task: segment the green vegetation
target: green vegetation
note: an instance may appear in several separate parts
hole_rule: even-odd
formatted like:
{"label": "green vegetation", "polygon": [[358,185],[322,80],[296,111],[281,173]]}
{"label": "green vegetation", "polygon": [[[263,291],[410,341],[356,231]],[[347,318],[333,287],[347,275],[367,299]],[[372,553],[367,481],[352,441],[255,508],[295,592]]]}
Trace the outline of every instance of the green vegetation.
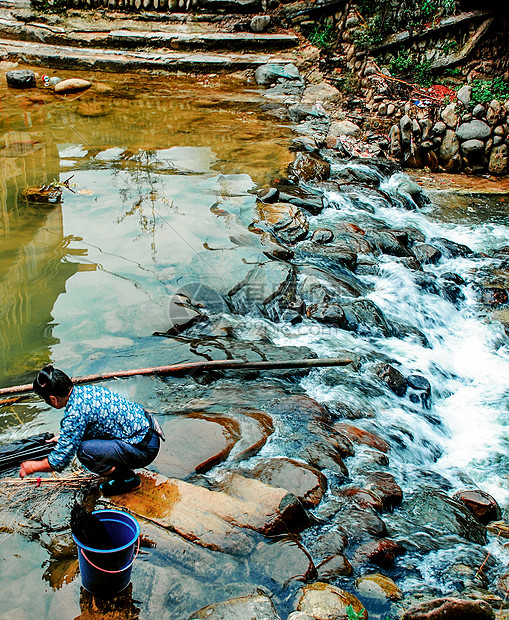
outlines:
{"label": "green vegetation", "polygon": [[312,44],[325,49],[330,48],[334,45],[336,39],[336,35],[333,22],[330,18],[321,23],[315,23],[312,31],[308,38]]}
{"label": "green vegetation", "polygon": [[504,100],[509,99],[509,83],[499,77],[491,80],[474,80],[472,84],[472,104],[483,104],[491,102],[493,99]]}
{"label": "green vegetation", "polygon": [[424,61],[419,64],[413,56],[398,56],[389,62],[389,69],[391,74],[403,77],[422,86],[430,86],[432,83],[431,61]]}
{"label": "green vegetation", "polygon": [[346,608],[346,612],[347,614],[348,620],[363,620],[365,617],[365,608],[362,608],[358,613],[354,610],[352,605],[348,605]]}

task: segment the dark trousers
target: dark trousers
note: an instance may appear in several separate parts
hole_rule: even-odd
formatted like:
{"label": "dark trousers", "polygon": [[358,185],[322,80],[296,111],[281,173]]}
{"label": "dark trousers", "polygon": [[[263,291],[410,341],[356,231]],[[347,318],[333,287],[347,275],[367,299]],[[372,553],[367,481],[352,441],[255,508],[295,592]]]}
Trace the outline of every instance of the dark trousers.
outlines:
{"label": "dark trousers", "polygon": [[83,441],[78,448],[77,455],[80,462],[89,470],[100,475],[105,475],[114,465],[115,469],[114,477],[121,477],[131,470],[144,467],[152,462],[157,456],[160,445],[160,440],[157,434],[153,433],[151,438],[147,445],[140,448],[117,439],[96,439]]}

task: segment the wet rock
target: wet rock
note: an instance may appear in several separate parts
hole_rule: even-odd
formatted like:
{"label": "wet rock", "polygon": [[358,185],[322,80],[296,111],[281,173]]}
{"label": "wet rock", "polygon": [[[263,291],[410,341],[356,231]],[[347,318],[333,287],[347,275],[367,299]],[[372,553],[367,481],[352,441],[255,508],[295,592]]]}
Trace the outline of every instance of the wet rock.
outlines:
{"label": "wet rock", "polygon": [[[287,202],[299,208],[307,211],[312,215],[318,215],[324,209],[323,199],[322,195],[308,193],[299,188],[298,194],[288,193],[288,189],[286,192],[280,191],[280,202]],[[293,189],[297,191],[297,187]]]}
{"label": "wet rock", "polygon": [[464,279],[460,276],[457,274],[453,272],[443,272],[440,277],[446,281],[450,281],[458,285],[465,285],[466,283]]}
{"label": "wet rock", "polygon": [[[298,104],[295,104],[288,107],[288,117],[294,122],[299,122],[306,119],[316,117],[314,118],[326,117],[326,112],[318,106],[314,106],[309,104],[303,104],[302,101]],[[304,150],[313,151],[316,149],[305,149]],[[314,139],[315,147],[317,142]]]}
{"label": "wet rock", "polygon": [[496,175],[503,175],[507,173],[509,160],[509,150],[506,144],[499,144],[493,148],[490,155],[489,164],[488,168],[490,173]]}
{"label": "wet rock", "polygon": [[504,305],[508,303],[509,299],[507,290],[501,287],[482,287],[480,291],[480,297],[479,301],[486,305],[495,307],[500,305]]}
{"label": "wet rock", "polygon": [[373,538],[380,538],[387,535],[387,529],[384,521],[375,513],[368,509],[361,509],[357,507],[350,506],[340,510],[335,516],[335,521],[337,525],[341,527],[349,539],[362,540]]}
{"label": "wet rock", "polygon": [[348,540],[347,535],[341,529],[330,529],[324,533],[310,539],[307,544],[314,558],[318,560],[323,560],[342,553],[347,544]]}
{"label": "wet rock", "polygon": [[485,525],[492,521],[498,521],[501,517],[501,510],[496,500],[486,492],[481,490],[476,489],[474,490],[465,490],[456,492],[453,496],[454,499],[461,501],[476,518],[481,523]]}
{"label": "wet rock", "polygon": [[382,500],[379,496],[369,490],[350,486],[348,487],[343,487],[335,494],[340,497],[344,497],[351,501],[356,506],[362,509],[370,509],[379,513],[383,511],[384,507]]}
{"label": "wet rock", "polygon": [[314,443],[316,444],[309,445],[300,450],[298,456],[311,465],[321,470],[326,469],[333,471],[338,476],[346,478],[348,475],[348,470],[341,456],[335,448],[331,445],[320,443]]}
{"label": "wet rock", "polygon": [[307,316],[321,323],[341,328],[347,325],[345,314],[342,308],[339,304],[331,303],[321,303],[319,304],[309,306],[307,310]]}
{"label": "wet rock", "polygon": [[429,409],[431,406],[431,386],[428,380],[424,377],[420,375],[409,375],[407,378],[408,396],[411,402],[417,404],[421,404],[424,408]]}
{"label": "wet rock", "polygon": [[221,416],[209,417],[204,415],[195,414],[187,417],[173,416],[161,422],[165,435],[173,440],[162,443],[157,460],[151,468],[159,473],[169,477],[184,479],[195,473],[205,472],[226,459],[240,436],[240,425],[233,419]]}
{"label": "wet rock", "polygon": [[389,152],[391,157],[397,160],[401,158],[402,153],[401,134],[400,129],[398,125],[393,125],[390,131],[388,136],[390,144],[389,147]]}
{"label": "wet rock", "polygon": [[352,442],[366,445],[385,453],[389,452],[390,448],[389,444],[385,440],[370,432],[349,424],[343,423],[334,423],[334,430],[346,435]]}
{"label": "wet rock", "polygon": [[315,230],[312,234],[311,241],[318,244],[325,244],[329,243],[333,240],[334,236],[333,232],[331,230],[327,229],[320,228]]}
{"label": "wet rock", "polygon": [[410,147],[412,136],[412,121],[410,117],[406,114],[400,119],[399,126],[401,134],[401,144],[404,151]]}
{"label": "wet rock", "polygon": [[253,595],[229,599],[229,600],[209,605],[191,614],[188,620],[237,620],[249,618],[253,620],[281,620],[274,605],[269,597],[263,594],[253,594]]}
{"label": "wet rock", "polygon": [[279,190],[273,187],[269,187],[271,188],[260,190],[257,194],[258,200],[262,201],[261,202],[269,204],[276,203],[279,201]]}
{"label": "wet rock", "polygon": [[302,268],[299,275],[304,277],[299,278],[299,292],[301,296],[310,302],[320,303],[335,300],[340,302],[346,297],[359,297],[368,291],[360,280],[350,272],[345,269],[335,269],[334,274],[327,270],[307,266]]}
{"label": "wet rock", "polygon": [[[334,618],[343,619],[348,618],[346,609],[350,604],[356,613],[360,613],[364,607],[360,601],[353,595],[337,587],[321,582],[316,582],[306,586],[297,604],[297,610],[310,614],[316,620],[330,620]],[[364,615],[364,620],[368,620],[367,611]]]}
{"label": "wet rock", "polygon": [[275,458],[271,459],[265,459],[252,470],[252,474],[258,479],[268,485],[285,489],[293,494],[300,499],[304,506],[309,507],[318,505],[327,487],[327,480],[324,474],[318,470],[310,466],[288,458]]}
{"label": "wet rock", "polygon": [[442,536],[453,534],[478,544],[482,545],[486,544],[486,528],[478,522],[468,509],[459,501],[450,498],[443,492],[430,486],[419,490],[407,497],[401,508],[406,519],[417,527],[425,530],[430,529],[435,540]]}
{"label": "wet rock", "polygon": [[283,539],[271,544],[261,543],[257,546],[256,551],[250,556],[250,561],[254,566],[256,570],[265,574],[267,579],[281,587],[287,587],[290,582],[295,581],[307,581],[316,578],[317,572],[314,564],[311,558],[300,542],[292,539]]}
{"label": "wet rock", "polygon": [[352,566],[346,557],[342,554],[337,554],[324,560],[321,564],[317,566],[318,579],[321,581],[330,581],[342,576],[351,576],[353,572]]}
{"label": "wet rock", "polygon": [[355,331],[361,334],[371,335],[381,333],[385,336],[392,334],[392,329],[386,320],[381,310],[371,300],[365,299],[348,301],[343,304],[343,309],[348,322],[348,329]]}
{"label": "wet rock", "polygon": [[394,564],[396,557],[405,553],[404,547],[399,543],[393,540],[385,538],[378,540],[369,541],[359,546],[356,550],[352,559],[354,566],[361,566],[367,562],[374,564],[383,568],[389,568]]}
{"label": "wet rock", "polygon": [[266,443],[269,437],[274,431],[272,420],[266,413],[253,409],[242,407],[237,418],[239,422],[241,431],[241,436],[230,453],[229,457],[236,461],[240,461],[256,455]]}
{"label": "wet rock", "polygon": [[111,500],[115,506],[124,508],[141,517],[146,517],[163,527],[176,532],[187,540],[191,540],[204,547],[234,555],[249,553],[253,548],[253,540],[249,533],[250,529],[268,535],[291,531],[294,525],[298,529],[308,523],[308,518],[296,497],[281,489],[276,489],[255,480],[246,479],[234,474],[224,481],[225,491],[213,491],[178,480],[147,472],[142,474],[142,487],[135,492],[116,496]]}
{"label": "wet rock", "polygon": [[306,240],[302,242],[297,246],[296,251],[298,255],[304,258],[318,256],[327,259],[333,264],[335,263],[353,270],[357,262],[357,253],[351,249],[350,245],[346,242],[341,240],[335,240],[332,243],[325,245]]}
{"label": "wet rock", "polygon": [[257,68],[255,72],[255,77],[256,83],[265,86],[275,83],[279,80],[290,81],[301,81],[302,79],[299,71],[295,65],[291,64],[284,65],[268,63]]}
{"label": "wet rock", "polygon": [[265,32],[268,28],[271,22],[271,17],[268,15],[257,15],[252,18],[250,22],[250,29],[254,32],[260,33]]}
{"label": "wet rock", "polygon": [[437,248],[429,244],[423,243],[416,243],[412,248],[416,258],[422,263],[427,264],[435,264],[439,261],[442,256],[441,251]]}
{"label": "wet rock", "polygon": [[407,381],[400,371],[399,371],[388,363],[379,363],[373,369],[376,375],[381,380],[396,394],[402,397],[405,393],[407,388]]}
{"label": "wet rock", "polygon": [[444,254],[449,257],[464,257],[472,255],[473,251],[467,246],[442,237],[435,237],[431,239],[434,246],[438,247],[442,252]]}
{"label": "wet rock", "polygon": [[246,523],[245,527],[249,527],[267,535],[301,531],[310,525],[309,518],[297,497],[285,489],[272,487],[257,480],[246,478],[235,473],[225,474],[220,484],[222,490],[230,496],[240,500],[260,507],[259,515],[253,518],[247,517],[248,521],[252,521],[252,525],[248,525],[243,519],[238,523]]}
{"label": "wet rock", "polygon": [[36,87],[36,82],[35,73],[30,70],[11,70],[5,74],[7,83],[10,87],[19,89],[32,88]]}
{"label": "wet rock", "polygon": [[365,475],[368,490],[374,491],[381,499],[386,510],[391,510],[400,505],[403,499],[403,492],[400,486],[397,484],[393,475],[386,472],[370,472]]}
{"label": "wet rock", "polygon": [[309,231],[309,224],[307,219],[300,209],[292,205],[285,203],[278,202],[269,204],[258,203],[256,207],[256,212],[259,218],[269,229],[274,235],[284,243],[291,245],[305,238]]}
{"label": "wet rock", "polygon": [[404,596],[400,589],[392,579],[384,575],[378,573],[374,574],[365,575],[357,579],[355,583],[356,588],[361,595],[371,598],[375,598],[395,601],[400,599]]}
{"label": "wet rock", "polygon": [[300,181],[308,182],[312,180],[317,181],[322,181],[328,179],[330,175],[330,164],[315,154],[299,152],[296,156],[295,160],[290,167],[289,172]]}
{"label": "wet rock", "polygon": [[470,140],[478,140],[485,141],[491,136],[491,128],[485,122],[478,120],[473,120],[469,122],[460,124],[456,132],[457,138],[462,142]]}
{"label": "wet rock", "polygon": [[58,94],[63,94],[75,92],[84,90],[90,87],[92,83],[87,80],[76,78],[70,78],[72,79],[63,80],[54,85],[54,92]]}
{"label": "wet rock", "polygon": [[315,139],[311,137],[307,136],[299,136],[291,140],[290,150],[302,151],[306,151],[310,153],[318,153],[319,149]]}
{"label": "wet rock", "polygon": [[496,617],[492,608],[486,601],[474,601],[451,598],[439,598],[413,606],[402,614],[401,620],[490,620]]}
{"label": "wet rock", "polygon": [[273,320],[277,320],[281,308],[287,307],[288,302],[295,301],[296,275],[292,267],[281,262],[272,261],[258,265],[248,272],[246,277],[229,291],[228,295],[234,311],[242,315],[251,313],[265,315]]}
{"label": "wet rock", "polygon": [[380,252],[395,256],[403,257],[410,256],[411,253],[405,245],[396,236],[394,232],[380,229],[376,230],[372,229],[366,229],[365,234],[366,239],[372,243]]}

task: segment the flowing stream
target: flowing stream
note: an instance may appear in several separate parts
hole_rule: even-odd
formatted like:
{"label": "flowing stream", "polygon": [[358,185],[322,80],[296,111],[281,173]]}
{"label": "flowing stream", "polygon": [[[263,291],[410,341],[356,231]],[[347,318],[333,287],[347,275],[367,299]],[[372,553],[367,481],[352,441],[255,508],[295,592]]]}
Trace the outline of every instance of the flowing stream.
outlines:
{"label": "flowing stream", "polygon": [[[31,381],[36,369],[51,361],[72,375],[203,359],[185,339],[152,336],[169,328],[171,295],[190,283],[218,292],[212,334],[234,333],[237,342],[273,343],[281,347],[304,347],[325,358],[353,352],[361,361],[355,369],[315,369],[299,381],[299,389],[329,409],[337,420],[343,411],[357,412],[348,421],[385,439],[391,446],[389,469],[409,502],[384,516],[389,536],[405,542],[407,550],[387,573],[408,597],[493,590],[509,559],[503,540],[490,535],[485,546],[434,525],[435,514],[422,504],[434,490],[451,496],[457,489],[480,488],[495,497],[507,517],[509,506],[509,349],[504,306],[494,309],[480,303],[480,287],[509,286],[508,262],[496,253],[508,240],[508,205],[499,197],[428,194],[428,200],[417,206],[409,192],[409,178],[400,172],[386,173],[370,163],[333,163],[333,176],[348,167],[374,180],[382,193],[375,194],[361,183],[355,193],[326,188],[326,209],[309,219],[311,229],[333,229],[344,221],[367,227],[417,231],[425,240],[444,238],[469,247],[474,253],[463,256],[444,255],[436,264],[425,264],[423,273],[411,270],[396,257],[385,253],[355,271],[355,283],[395,329],[386,335],[374,330],[349,331],[307,319],[295,325],[250,313],[241,316],[222,303],[223,290],[242,280],[250,266],[267,260],[262,238],[248,229],[256,219],[256,189],[269,186],[294,157],[287,148],[293,131],[260,112],[261,95],[239,83],[225,84],[213,76],[206,80],[154,77],[147,83],[130,75],[117,80],[107,76],[96,90],[75,99],[31,99],[26,94],[3,90],[1,122],[0,257],[0,384],[4,386]],[[19,611],[18,618],[78,617],[80,610],[74,587],[48,570],[47,535],[28,523],[29,536],[2,537],[0,615]],[[224,389],[188,380],[133,379],[108,386],[168,415],[192,409],[191,402],[211,400],[218,411],[228,411],[228,399],[263,408],[263,391],[243,392],[243,384],[232,377]],[[36,399],[0,408],[0,443],[41,432],[58,432],[58,416]],[[395,364],[404,375],[423,375],[431,384],[430,406],[393,394],[374,377],[370,365],[381,360]],[[210,601],[228,598],[227,575],[220,586],[184,588],[169,594],[169,618],[180,620]],[[288,438],[305,441],[305,430],[289,415],[256,457],[289,456]],[[26,204],[22,194],[27,187],[51,182],[70,180],[60,205]],[[315,512],[318,523],[302,535],[303,544],[332,524],[330,507],[342,482],[329,472],[329,491]],[[451,272],[464,281],[457,299],[438,294],[429,281],[442,282]],[[144,600],[145,592],[134,589],[143,618],[159,617]],[[352,476],[363,471],[363,451],[346,461]],[[277,594],[280,613],[291,611],[291,592]],[[371,618],[387,618],[389,606],[371,603]],[[489,553],[485,582],[476,579],[476,571]],[[204,485],[231,464],[227,461],[201,479]],[[333,582],[351,590],[354,580],[344,577]],[[331,264],[318,258],[312,265],[329,270]],[[298,281],[306,280],[301,260]]]}

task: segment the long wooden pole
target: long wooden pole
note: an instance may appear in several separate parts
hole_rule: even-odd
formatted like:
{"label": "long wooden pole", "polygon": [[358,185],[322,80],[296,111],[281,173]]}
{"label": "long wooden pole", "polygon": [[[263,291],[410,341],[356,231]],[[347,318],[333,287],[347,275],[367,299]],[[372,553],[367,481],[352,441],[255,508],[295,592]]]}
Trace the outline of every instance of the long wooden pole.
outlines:
{"label": "long wooden pole", "polygon": [[[199,362],[194,362],[155,367],[128,370],[81,376],[71,379],[75,385],[125,377],[159,375],[175,375],[190,374],[210,370],[265,370],[341,366],[349,365],[354,360],[347,358],[310,358],[306,359],[270,361],[254,361],[246,362],[242,360],[215,360]],[[25,394],[33,391],[32,383],[0,389],[0,395],[15,394]],[[0,404],[4,404],[1,400]]]}

